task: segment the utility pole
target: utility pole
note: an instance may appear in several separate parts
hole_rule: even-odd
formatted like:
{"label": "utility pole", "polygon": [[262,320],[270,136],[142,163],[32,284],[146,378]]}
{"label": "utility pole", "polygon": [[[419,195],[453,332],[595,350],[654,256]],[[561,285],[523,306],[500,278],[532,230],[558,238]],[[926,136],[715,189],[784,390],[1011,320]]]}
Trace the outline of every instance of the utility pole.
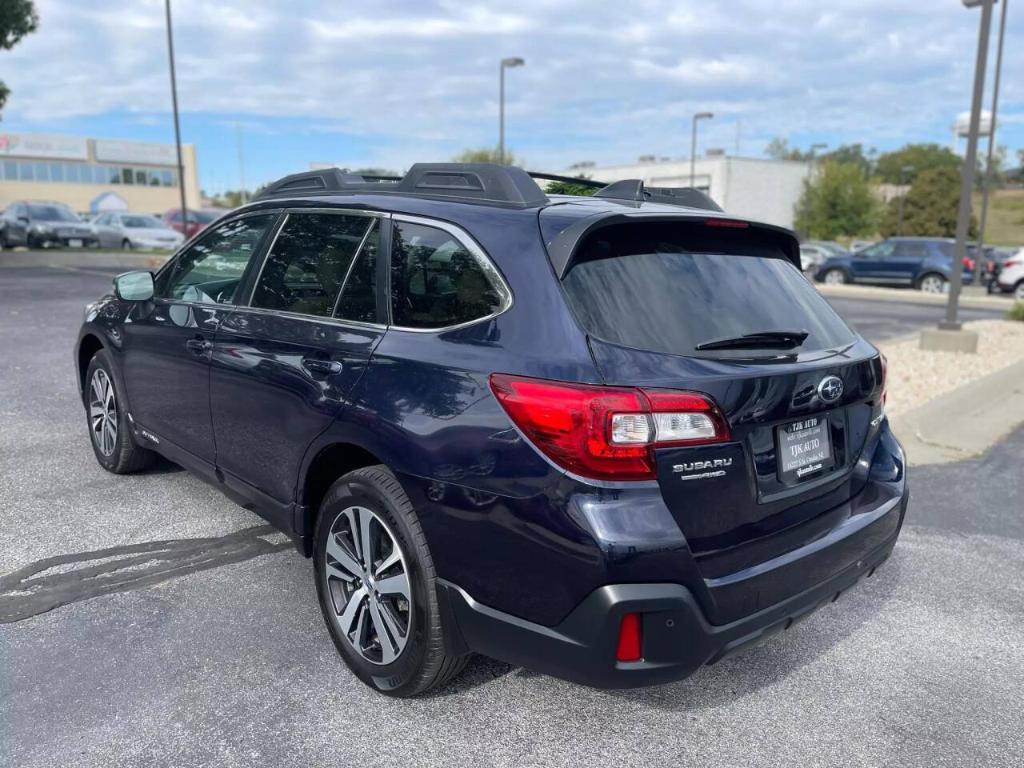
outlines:
{"label": "utility pole", "polygon": [[239,168],[240,190],[240,204],[244,205],[247,201],[245,174],[245,166],[242,139],[242,135],[240,123],[236,122],[236,140]]}
{"label": "utility pole", "polygon": [[899,177],[900,181],[901,191],[898,210],[898,218],[897,235],[901,237],[904,218],[904,206],[907,190],[903,189],[906,185],[905,179],[906,175],[915,171],[914,166],[906,165],[901,168]]}
{"label": "utility pole", "polygon": [[501,59],[499,70],[499,146],[498,153],[499,163],[504,164],[506,156],[505,151],[505,69],[523,66],[525,63],[524,59],[517,57],[510,57]]}
{"label": "utility pole", "polygon": [[166,27],[171,85],[173,117],[177,157],[178,177],[182,222],[182,231],[187,237],[188,227],[184,169],[183,164],[176,82],[175,62],[174,55],[171,8],[170,0],[165,0]]}
{"label": "utility pole", "polygon": [[957,221],[955,246],[947,307],[944,320],[939,323],[939,330],[958,331],[963,327],[958,316],[959,299],[962,287],[962,275],[971,210],[972,194],[977,156],[977,149],[988,46],[991,27],[992,6],[995,0],[962,0],[965,7],[971,8],[981,5],[981,14],[968,138],[962,172],[961,191]]}
{"label": "utility pole", "polygon": [[984,243],[990,189],[992,181],[992,167],[993,149],[995,144],[996,120],[1000,83],[1004,36],[1008,4],[1008,0],[1003,0],[1000,18],[1000,24],[998,40],[990,123],[988,139],[987,157],[983,182],[982,201],[978,238],[978,253],[975,272],[977,284],[981,287],[985,270]]}

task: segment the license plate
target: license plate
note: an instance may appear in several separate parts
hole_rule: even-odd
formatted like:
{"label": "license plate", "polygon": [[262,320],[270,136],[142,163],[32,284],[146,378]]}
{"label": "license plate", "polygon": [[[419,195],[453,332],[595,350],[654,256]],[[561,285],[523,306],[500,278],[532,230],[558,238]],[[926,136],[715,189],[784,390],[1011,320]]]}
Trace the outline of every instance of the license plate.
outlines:
{"label": "license plate", "polygon": [[82,247],[83,243],[82,239],[69,239],[68,242],[69,247],[77,248],[78,247]]}
{"label": "license plate", "polygon": [[776,428],[777,437],[779,472],[780,478],[785,481],[798,481],[816,474],[833,466],[828,420],[823,417],[811,417]]}

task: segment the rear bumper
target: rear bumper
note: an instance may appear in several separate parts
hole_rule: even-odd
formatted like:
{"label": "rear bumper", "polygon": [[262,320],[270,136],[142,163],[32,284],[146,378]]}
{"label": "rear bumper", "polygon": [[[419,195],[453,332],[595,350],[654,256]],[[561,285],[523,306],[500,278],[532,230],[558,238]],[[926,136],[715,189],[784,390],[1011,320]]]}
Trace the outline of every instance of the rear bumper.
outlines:
{"label": "rear bumper", "polygon": [[[547,674],[596,687],[611,688],[633,687],[669,682],[686,677],[705,664],[712,664],[732,653],[793,625],[822,605],[832,601],[863,578],[871,575],[893,550],[909,497],[905,494],[890,499],[857,521],[855,529],[842,531],[786,555],[778,564],[766,563],[761,568],[788,568],[804,559],[812,561],[826,555],[832,547],[841,544],[847,552],[859,541],[865,546],[855,561],[805,590],[758,611],[726,624],[712,625],[689,589],[677,583],[617,584],[600,587],[583,600],[562,622],[549,628],[482,605],[457,585],[443,581],[438,582],[443,609],[456,629],[453,651],[470,650]],[[622,615],[634,612],[642,614],[643,661],[623,663],[616,661],[615,652]]]}

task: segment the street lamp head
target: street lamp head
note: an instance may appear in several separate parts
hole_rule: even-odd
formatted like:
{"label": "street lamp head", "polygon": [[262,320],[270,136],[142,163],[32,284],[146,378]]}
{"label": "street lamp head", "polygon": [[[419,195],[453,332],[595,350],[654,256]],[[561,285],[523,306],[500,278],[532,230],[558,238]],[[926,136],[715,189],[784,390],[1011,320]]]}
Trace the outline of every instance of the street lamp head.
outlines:
{"label": "street lamp head", "polygon": [[987,3],[994,3],[998,0],[961,0],[964,6],[969,9],[982,6]]}
{"label": "street lamp head", "polygon": [[519,67],[525,65],[525,59],[518,57],[510,57],[501,59],[501,66],[509,68],[515,67]]}
{"label": "street lamp head", "polygon": [[709,119],[714,117],[713,113],[709,112],[701,112],[695,114],[693,120],[705,119]]}

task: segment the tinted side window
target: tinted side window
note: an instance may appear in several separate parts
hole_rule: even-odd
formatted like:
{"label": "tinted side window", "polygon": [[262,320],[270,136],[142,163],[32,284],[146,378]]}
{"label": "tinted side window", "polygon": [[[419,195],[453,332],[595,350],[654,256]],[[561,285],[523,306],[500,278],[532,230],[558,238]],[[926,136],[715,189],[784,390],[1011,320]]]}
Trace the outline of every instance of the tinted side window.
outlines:
{"label": "tinted side window", "polygon": [[925,243],[917,242],[901,242],[897,244],[895,255],[901,257],[923,258],[928,255],[928,248]]}
{"label": "tinted side window", "polygon": [[276,217],[272,214],[241,218],[224,224],[203,237],[176,260],[171,267],[161,273],[156,290],[158,296],[189,301],[231,304],[235,302],[237,287],[250,260]]}
{"label": "tinted side window", "polygon": [[867,258],[874,259],[884,259],[889,257],[893,254],[894,246],[892,243],[884,242],[869,247],[861,251],[860,255]]}
{"label": "tinted side window", "polygon": [[264,265],[253,295],[251,306],[325,317],[332,316],[338,294],[353,265],[355,256],[369,229],[376,223],[376,219],[355,215],[291,213],[279,234]]}
{"label": "tinted side window", "polygon": [[391,256],[391,298],[392,320],[395,325],[413,328],[437,328],[460,324],[482,318],[500,311],[508,299],[507,290],[491,266],[480,261],[451,234],[435,227],[396,221]]}

